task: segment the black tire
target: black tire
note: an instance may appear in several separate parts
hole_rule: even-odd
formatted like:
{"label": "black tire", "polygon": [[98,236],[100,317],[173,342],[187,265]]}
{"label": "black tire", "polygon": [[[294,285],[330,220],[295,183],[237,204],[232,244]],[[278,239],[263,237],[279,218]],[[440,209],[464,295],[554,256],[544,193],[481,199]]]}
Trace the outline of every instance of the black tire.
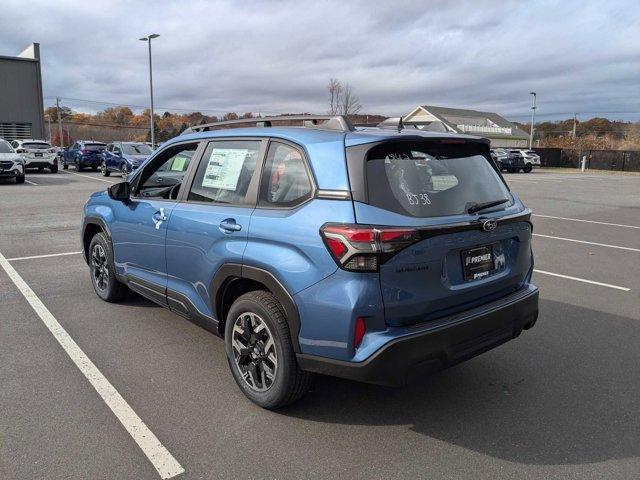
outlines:
{"label": "black tire", "polygon": [[516,169],[514,168],[507,168],[507,172],[510,173],[515,173],[516,171]]}
{"label": "black tire", "polygon": [[84,168],[79,159],[76,159],[74,162],[75,169],[77,172],[81,172]]}
{"label": "black tire", "polygon": [[[283,407],[300,399],[309,389],[312,377],[311,373],[302,371],[298,366],[292,344],[288,326],[283,308],[274,295],[267,291],[257,290],[242,295],[232,305],[227,316],[225,328],[225,343],[227,358],[233,377],[244,394],[253,402],[263,408],[271,410]],[[251,313],[267,326],[266,333],[272,336],[277,363],[273,380],[266,390],[261,391],[252,387],[244,377],[239,365],[242,361],[241,357],[236,361],[233,344],[234,326],[237,320],[242,323],[241,317]],[[259,338],[256,334],[251,331],[251,338]],[[257,340],[258,347],[262,340]],[[264,355],[264,350],[258,350]]]}
{"label": "black tire", "polygon": [[120,173],[123,179],[127,179],[126,178],[128,174],[126,167],[127,166],[123,163],[120,168]]}
{"label": "black tire", "polygon": [[532,164],[529,163],[524,166],[523,171],[526,173],[530,173],[532,170],[533,169]]}
{"label": "black tire", "polygon": [[[91,280],[96,294],[103,300],[109,302],[115,302],[124,298],[127,292],[127,287],[116,279],[115,272],[112,247],[110,242],[104,233],[100,232],[95,235],[91,240],[88,252],[89,264]],[[102,251],[104,254],[104,259],[100,258]]]}
{"label": "black tire", "polygon": [[103,161],[101,164],[101,172],[103,176],[108,177],[109,177],[111,172],[108,169],[105,162]]}
{"label": "black tire", "polygon": [[68,164],[65,162],[63,162],[63,170],[67,170],[68,168]]}
{"label": "black tire", "polygon": [[16,184],[23,184],[25,181],[25,175],[19,175],[15,177]]}
{"label": "black tire", "polygon": [[49,167],[50,173],[57,173],[58,171],[58,165],[56,162]]}

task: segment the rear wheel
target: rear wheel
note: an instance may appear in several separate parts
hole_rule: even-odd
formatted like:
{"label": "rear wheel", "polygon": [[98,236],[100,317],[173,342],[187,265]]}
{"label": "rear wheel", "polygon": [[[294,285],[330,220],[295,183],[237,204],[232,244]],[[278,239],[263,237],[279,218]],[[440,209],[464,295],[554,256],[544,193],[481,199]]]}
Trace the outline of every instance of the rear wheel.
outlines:
{"label": "rear wheel", "polygon": [[507,167],[507,172],[510,173],[515,173],[516,171],[516,169],[511,167],[509,167],[508,169]]}
{"label": "rear wheel", "polygon": [[110,176],[110,172],[107,167],[105,162],[103,161],[101,164],[100,168],[102,175],[106,177]]}
{"label": "rear wheel", "polygon": [[90,270],[92,283],[95,291],[98,296],[105,301],[110,302],[114,302],[122,299],[125,295],[127,291],[127,287],[116,279],[115,272],[112,247],[110,242],[104,233],[97,233],[91,240],[88,253]]}
{"label": "rear wheel", "polygon": [[63,162],[63,170],[67,170],[68,168],[68,164],[65,162]]}
{"label": "rear wheel", "polygon": [[532,164],[528,163],[524,166],[523,171],[526,173],[530,173],[532,170],[533,169]]}
{"label": "rear wheel", "polygon": [[49,166],[50,173],[57,173],[58,171],[58,166],[57,162]]}
{"label": "rear wheel", "polygon": [[228,313],[225,328],[225,342],[227,359],[235,381],[246,396],[253,402],[266,409],[276,409],[292,403],[300,398],[308,391],[312,375],[299,369],[292,346],[289,330],[283,308],[276,298],[268,291],[253,291],[243,295],[236,300]]}
{"label": "rear wheel", "polygon": [[75,169],[77,172],[81,172],[83,169],[84,168],[82,164],[79,159],[76,158],[74,165],[75,165]]}

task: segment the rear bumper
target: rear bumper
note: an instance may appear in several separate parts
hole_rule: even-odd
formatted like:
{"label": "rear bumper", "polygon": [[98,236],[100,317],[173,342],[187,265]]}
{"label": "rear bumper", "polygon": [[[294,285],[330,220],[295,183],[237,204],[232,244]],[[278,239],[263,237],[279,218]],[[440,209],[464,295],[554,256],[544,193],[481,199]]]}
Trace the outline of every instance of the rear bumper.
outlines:
{"label": "rear bumper", "polygon": [[48,167],[58,162],[55,156],[50,158],[25,159],[25,168],[33,168]]}
{"label": "rear bumper", "polygon": [[451,366],[480,354],[519,336],[523,329],[529,329],[535,324],[538,314],[538,288],[529,284],[521,290],[495,301],[468,311],[413,327],[414,332],[392,340],[363,362],[350,362],[303,354],[297,354],[298,363],[303,370],[370,383],[393,386],[403,385],[422,376]]}
{"label": "rear bumper", "polygon": [[103,159],[99,157],[78,157],[78,161],[83,165],[99,165],[102,163]]}

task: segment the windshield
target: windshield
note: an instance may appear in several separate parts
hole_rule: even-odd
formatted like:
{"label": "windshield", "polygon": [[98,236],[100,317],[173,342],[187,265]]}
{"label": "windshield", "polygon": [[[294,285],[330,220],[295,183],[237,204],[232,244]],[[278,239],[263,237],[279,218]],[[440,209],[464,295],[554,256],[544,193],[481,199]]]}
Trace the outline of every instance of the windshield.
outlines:
{"label": "windshield", "polygon": [[508,201],[494,207],[495,211],[513,204],[512,198],[506,186],[488,159],[482,153],[478,144],[444,144],[432,142],[389,142],[374,147],[367,154],[367,171],[369,203],[380,208],[415,217],[432,217],[465,214],[471,206],[507,199]]}
{"label": "windshield", "polygon": [[14,151],[10,144],[7,142],[3,140],[0,140],[0,153],[14,153]]}
{"label": "windshield", "polygon": [[24,149],[28,149],[45,150],[51,148],[51,147],[48,143],[40,142],[31,142],[27,143],[23,143],[22,146]]}
{"label": "windshield", "polygon": [[145,144],[122,144],[123,154],[132,155],[151,155],[152,151],[150,147]]}

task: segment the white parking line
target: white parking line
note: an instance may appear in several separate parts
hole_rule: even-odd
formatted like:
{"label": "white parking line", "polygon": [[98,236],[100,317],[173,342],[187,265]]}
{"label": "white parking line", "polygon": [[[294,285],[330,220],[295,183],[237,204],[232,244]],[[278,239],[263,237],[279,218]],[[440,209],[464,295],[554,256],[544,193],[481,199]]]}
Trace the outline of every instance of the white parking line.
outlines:
{"label": "white parking line", "polygon": [[0,265],[4,270],[58,342],[132,437],[152,464],[162,479],[168,479],[184,473],[184,469],[132,409],[126,401],[105,377],[69,335],[28,285],[11,265],[5,257],[0,252]]}
{"label": "white parking line", "polygon": [[32,185],[37,186],[39,185],[36,183],[25,179],[25,182]]}
{"label": "white parking line", "polygon": [[619,290],[627,292],[631,290],[629,288],[613,285],[595,281],[585,279],[566,275],[551,272],[535,269],[534,268],[534,272],[541,274],[562,278],[576,281],[589,284],[610,288]]}
{"label": "white parking line", "polygon": [[568,238],[552,236],[540,234],[535,234],[534,232],[533,236],[539,237],[559,240],[577,243],[587,244],[592,245],[629,251],[640,252],[640,249],[628,247],[606,244],[586,241]]}
{"label": "white parking line", "polygon": [[116,183],[117,182],[112,182],[108,180],[100,178],[82,174],[75,172],[64,171],[63,173],[75,175],[94,180],[99,181],[101,181],[112,184]]}
{"label": "white parking line", "polygon": [[62,256],[74,255],[83,253],[80,251],[76,251],[78,252],[68,252],[52,254],[48,254],[31,256],[17,257],[5,259],[10,262],[13,261],[27,260],[43,258]]}
{"label": "white parking line", "polygon": [[552,219],[556,219],[570,221],[589,223],[596,224],[619,227],[636,229],[640,229],[640,226],[612,223],[596,221],[563,217],[554,216],[539,214],[533,214],[534,217],[548,218]]}

